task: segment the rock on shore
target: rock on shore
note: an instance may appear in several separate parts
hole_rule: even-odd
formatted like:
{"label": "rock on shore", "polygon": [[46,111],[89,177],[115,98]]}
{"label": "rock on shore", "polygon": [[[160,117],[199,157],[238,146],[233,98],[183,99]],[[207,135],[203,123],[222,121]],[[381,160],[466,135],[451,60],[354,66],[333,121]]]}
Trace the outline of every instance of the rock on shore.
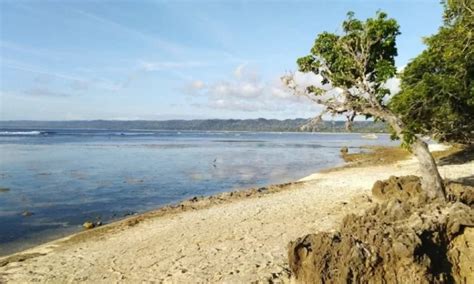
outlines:
{"label": "rock on shore", "polygon": [[290,243],[288,252],[290,267],[297,281],[304,283],[453,283],[474,283],[474,212],[473,208],[458,200],[467,200],[464,194],[461,199],[459,193],[472,192],[474,188],[467,186],[465,191],[459,190],[460,185],[456,184],[456,193],[448,185],[452,202],[425,199],[422,195],[419,179],[413,176],[399,178],[391,176],[388,180],[375,182],[373,194],[384,201],[371,207],[361,215],[351,214],[345,217],[338,231],[334,233],[323,232],[306,236]]}

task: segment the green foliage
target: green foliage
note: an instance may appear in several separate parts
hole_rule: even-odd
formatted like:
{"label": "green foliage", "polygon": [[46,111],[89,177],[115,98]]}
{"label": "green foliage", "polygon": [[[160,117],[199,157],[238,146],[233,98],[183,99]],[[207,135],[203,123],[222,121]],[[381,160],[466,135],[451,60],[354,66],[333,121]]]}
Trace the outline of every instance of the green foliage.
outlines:
{"label": "green foliage", "polygon": [[459,0],[445,2],[445,24],[439,29],[438,33],[424,40],[428,48],[406,66],[401,77],[402,81],[401,92],[393,98],[390,105],[393,110],[399,114],[406,125],[407,139],[416,133],[433,136],[441,141],[458,142],[463,143],[472,142],[474,130],[474,20],[472,12],[467,5],[473,5],[474,1],[467,1]]}
{"label": "green foliage", "polygon": [[445,11],[443,16],[445,25],[452,25],[459,21],[465,20],[464,17],[472,17],[474,10],[474,1],[470,0],[443,0],[442,2],[444,6]]}
{"label": "green foliage", "polygon": [[330,84],[334,87],[350,88],[366,80],[373,84],[373,88],[376,92],[378,101],[382,103],[384,98],[388,93],[381,85],[396,74],[396,69],[394,59],[397,54],[396,43],[396,36],[400,34],[397,22],[393,19],[389,19],[385,13],[379,11],[374,18],[369,18],[364,22],[354,18],[354,12],[349,12],[346,19],[343,23],[343,35],[338,35],[333,33],[325,32],[318,35],[311,50],[311,54],[298,59],[297,63],[301,72],[312,72],[323,76],[323,84]]}

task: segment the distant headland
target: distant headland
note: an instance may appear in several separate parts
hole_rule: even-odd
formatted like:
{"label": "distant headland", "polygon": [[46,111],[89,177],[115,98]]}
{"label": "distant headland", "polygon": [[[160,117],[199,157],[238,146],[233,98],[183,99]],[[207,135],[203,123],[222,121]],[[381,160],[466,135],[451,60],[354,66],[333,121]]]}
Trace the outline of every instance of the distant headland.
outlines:
{"label": "distant headland", "polygon": [[[277,132],[347,132],[344,121],[324,121],[316,125],[311,129],[302,130],[301,127],[308,123],[309,119],[301,118],[280,120],[259,118],[260,119],[212,119],[190,120],[91,120],[57,121],[43,121],[21,120],[0,121],[0,128],[7,129],[99,129],[122,130],[167,130],[190,131],[254,131]],[[382,122],[364,121],[354,121],[352,128],[352,132],[369,133],[374,132],[379,133],[388,132],[388,128],[386,124]]]}

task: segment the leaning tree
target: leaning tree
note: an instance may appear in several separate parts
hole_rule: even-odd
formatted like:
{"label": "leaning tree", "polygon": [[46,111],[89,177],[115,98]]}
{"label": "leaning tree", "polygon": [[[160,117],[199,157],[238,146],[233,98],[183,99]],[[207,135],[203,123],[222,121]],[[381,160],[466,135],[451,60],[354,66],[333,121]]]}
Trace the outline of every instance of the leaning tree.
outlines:
{"label": "leaning tree", "polygon": [[429,151],[426,143],[416,135],[410,135],[406,130],[405,122],[388,107],[390,92],[387,86],[387,80],[396,76],[395,56],[397,55],[396,38],[400,33],[396,20],[387,17],[386,13],[378,12],[374,18],[369,18],[365,22],[354,18],[354,13],[349,12],[342,26],[342,34],[324,32],[318,35],[309,55],[298,59],[299,72],[314,74],[318,80],[309,86],[301,86],[295,79],[296,73],[287,74],[281,78],[283,82],[295,95],[306,96],[316,103],[324,106],[323,113],[313,120],[313,124],[319,121],[324,113],[329,113],[335,115],[346,115],[349,125],[357,115],[362,115],[387,122],[402,142],[417,158],[421,166],[422,187],[428,196],[434,198],[438,197],[445,198],[444,186],[433,157]]}

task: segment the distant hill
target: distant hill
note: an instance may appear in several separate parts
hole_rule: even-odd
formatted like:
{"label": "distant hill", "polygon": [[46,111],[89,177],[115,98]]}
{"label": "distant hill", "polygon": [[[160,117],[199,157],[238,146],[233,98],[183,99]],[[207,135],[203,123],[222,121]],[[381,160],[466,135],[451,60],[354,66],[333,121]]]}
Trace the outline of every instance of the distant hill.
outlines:
{"label": "distant hill", "polygon": [[[282,120],[258,118],[260,119],[218,119],[196,120],[168,120],[162,121],[140,120],[123,121],[113,120],[48,121],[0,121],[0,128],[7,129],[97,129],[120,130],[130,130],[134,129],[149,130],[180,130],[184,131],[188,130],[205,131],[258,131],[281,132],[303,132],[300,128],[308,122],[308,119],[290,119]],[[353,132],[387,132],[388,129],[385,123],[379,122],[375,123],[371,121],[355,121],[353,127]],[[346,132],[344,121],[325,121],[314,127],[313,132]]]}

